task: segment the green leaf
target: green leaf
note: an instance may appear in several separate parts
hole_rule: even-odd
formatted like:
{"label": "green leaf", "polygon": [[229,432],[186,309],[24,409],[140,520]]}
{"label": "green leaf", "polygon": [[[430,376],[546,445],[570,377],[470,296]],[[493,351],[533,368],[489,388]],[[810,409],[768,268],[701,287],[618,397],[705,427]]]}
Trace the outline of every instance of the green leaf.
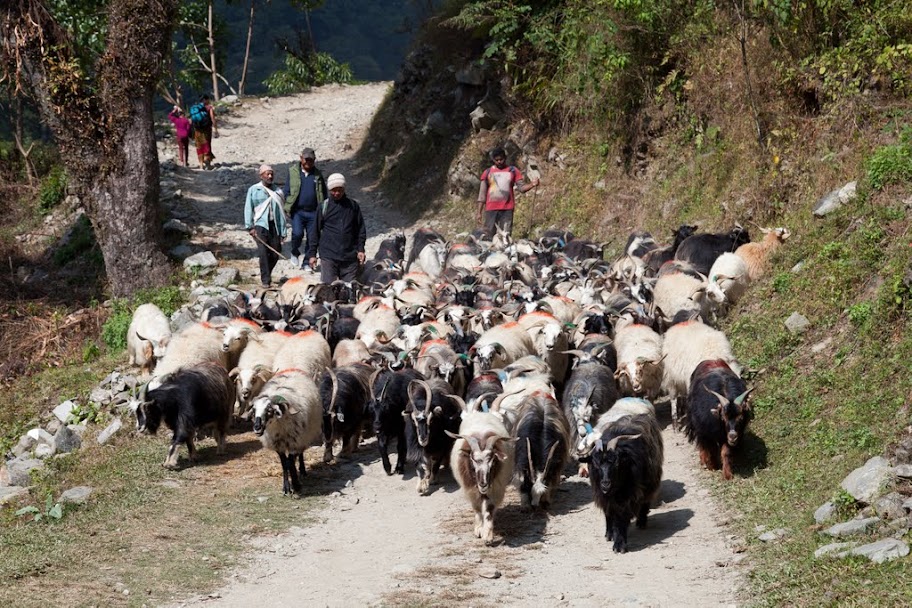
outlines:
{"label": "green leaf", "polygon": [[62,518],[63,512],[62,506],[60,503],[56,503],[47,513],[48,517],[54,518],[54,519],[58,520]]}
{"label": "green leaf", "polygon": [[21,508],[14,512],[14,515],[18,517],[19,516],[27,514],[35,514],[39,513],[39,509],[32,505],[30,505],[25,507]]}

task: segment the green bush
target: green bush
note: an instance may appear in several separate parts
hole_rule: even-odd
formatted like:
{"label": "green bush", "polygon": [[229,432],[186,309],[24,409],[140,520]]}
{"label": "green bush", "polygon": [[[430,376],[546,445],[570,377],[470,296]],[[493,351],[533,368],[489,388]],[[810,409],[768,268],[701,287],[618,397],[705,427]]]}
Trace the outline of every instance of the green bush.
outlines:
{"label": "green bush", "polygon": [[67,176],[62,166],[56,166],[43,178],[38,196],[39,200],[39,212],[46,214],[60,204],[66,198],[67,188]]}
{"label": "green bush", "polygon": [[285,68],[275,72],[264,81],[270,95],[287,95],[307,91],[312,87],[332,83],[353,83],[353,76],[350,66],[346,63],[339,63],[330,55],[326,53],[315,53],[303,60],[290,54],[285,56]]}
{"label": "green bush", "polygon": [[112,313],[103,326],[101,336],[108,352],[115,353],[124,350],[127,344],[127,333],[135,309],[142,304],[149,303],[155,304],[167,317],[172,314],[183,304],[183,297],[179,289],[175,285],[162,288],[140,290],[130,299],[115,299],[112,304]]}
{"label": "green bush", "polygon": [[912,182],[912,146],[907,141],[898,144],[881,147],[869,158],[865,164],[867,181],[874,190],[880,190],[888,184]]}

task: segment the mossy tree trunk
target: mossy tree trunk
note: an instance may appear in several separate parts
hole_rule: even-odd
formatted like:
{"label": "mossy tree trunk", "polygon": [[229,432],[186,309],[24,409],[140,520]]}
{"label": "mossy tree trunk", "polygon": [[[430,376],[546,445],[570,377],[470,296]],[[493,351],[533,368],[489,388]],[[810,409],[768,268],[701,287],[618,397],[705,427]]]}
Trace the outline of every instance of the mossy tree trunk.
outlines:
{"label": "mossy tree trunk", "polygon": [[0,15],[0,56],[3,60],[3,72],[36,101],[45,123],[52,129],[69,176],[80,191],[101,248],[112,293],[118,296],[130,295],[138,289],[163,285],[170,275],[170,265],[160,248],[159,195],[159,168],[153,128],[152,99],[167,52],[178,0],[110,0],[108,4],[107,35],[104,51],[98,57],[87,57],[84,49],[77,49],[41,0],[8,0]]}

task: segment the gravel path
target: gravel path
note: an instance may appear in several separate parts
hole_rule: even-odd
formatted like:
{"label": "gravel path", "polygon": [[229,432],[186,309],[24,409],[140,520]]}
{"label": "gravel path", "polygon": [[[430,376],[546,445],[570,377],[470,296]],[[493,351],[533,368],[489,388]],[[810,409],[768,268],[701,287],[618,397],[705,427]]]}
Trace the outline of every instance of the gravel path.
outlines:
{"label": "gravel path", "polygon": [[[517,493],[511,489],[495,524],[496,546],[486,547],[472,535],[472,512],[448,472],[430,496],[418,496],[412,470],[405,478],[385,476],[372,441],[361,449],[354,461],[333,465],[333,475],[353,481],[340,492],[334,492],[316,524],[256,541],[243,567],[232,574],[218,593],[181,601],[180,606],[243,607],[267,603],[274,606],[442,605],[451,606],[593,606],[597,605],[674,606],[736,605],[741,577],[737,539],[729,538],[722,526],[726,518],[699,481],[709,474],[699,471],[694,448],[669,429],[665,430],[666,458],[661,504],[651,512],[647,531],[630,528],[630,553],[615,556],[603,536],[603,516],[593,505],[587,480],[571,475],[560,487],[550,514],[522,512]],[[180,169],[173,175],[184,195],[179,207],[196,231],[193,242],[211,249],[225,262],[240,268],[246,281],[256,281],[255,249],[239,222],[246,188],[256,180],[255,169],[260,162],[279,164],[295,159],[302,145],[315,147],[321,169],[346,173],[352,196],[361,202],[368,223],[370,256],[380,239],[394,228],[413,230],[372,188],[372,177],[363,174],[351,159],[389,85],[382,83],[351,87],[325,87],[304,95],[251,104],[221,121],[221,137],[213,142],[219,168],[209,173]],[[281,261],[273,278],[300,273]]]}

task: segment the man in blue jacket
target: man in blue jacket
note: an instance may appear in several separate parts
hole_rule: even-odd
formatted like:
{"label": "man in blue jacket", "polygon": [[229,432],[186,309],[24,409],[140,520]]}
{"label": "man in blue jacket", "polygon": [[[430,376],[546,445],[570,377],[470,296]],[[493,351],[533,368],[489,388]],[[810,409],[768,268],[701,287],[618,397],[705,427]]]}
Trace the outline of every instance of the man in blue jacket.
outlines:
{"label": "man in blue jacket", "polygon": [[259,167],[260,182],[248,188],[244,211],[245,227],[256,242],[259,259],[261,284],[265,287],[271,286],[271,274],[278,260],[281,244],[286,231],[286,223],[281,192],[272,189],[274,171],[272,167],[264,164]]}
{"label": "man in blue jacket", "polygon": [[294,161],[287,166],[283,191],[285,198],[285,211],[291,219],[292,232],[291,241],[291,264],[296,267],[304,265],[300,249],[306,233],[307,244],[304,251],[309,249],[315,226],[317,207],[327,197],[327,190],[323,175],[315,165],[315,151],[311,148],[304,148],[301,153],[300,162]]}
{"label": "man in blue jacket", "polygon": [[357,202],[347,196],[345,189],[345,179],[342,174],[336,173],[329,176],[327,183],[330,195],[317,209],[315,237],[309,241],[308,252],[309,263],[312,268],[316,269],[318,251],[321,263],[321,283],[330,284],[338,279],[348,282],[355,280],[358,274],[359,268],[365,261],[366,228],[360,208]]}

